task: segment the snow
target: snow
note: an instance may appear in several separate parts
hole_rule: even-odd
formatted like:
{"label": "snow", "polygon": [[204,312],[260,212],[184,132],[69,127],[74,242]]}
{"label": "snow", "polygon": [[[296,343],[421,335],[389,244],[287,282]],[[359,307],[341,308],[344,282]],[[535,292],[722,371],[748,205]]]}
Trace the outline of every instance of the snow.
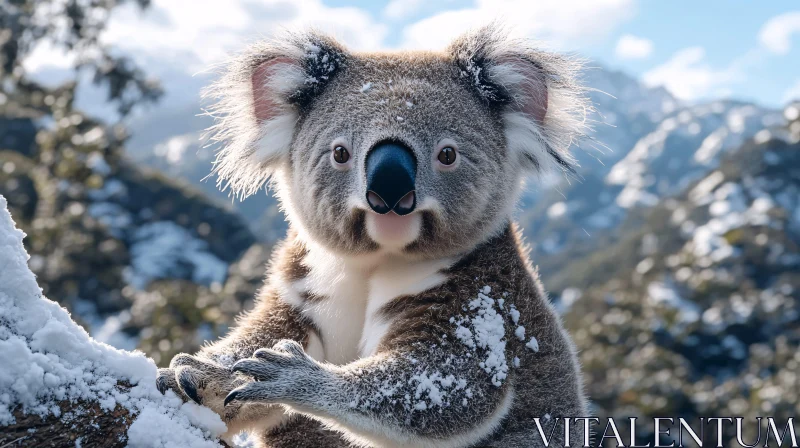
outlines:
{"label": "snow", "polygon": [[124,325],[129,321],[131,317],[129,311],[122,311],[120,313],[106,317],[98,327],[90,329],[91,333],[96,340],[103,342],[115,347],[127,350],[131,350],[135,349],[138,343],[138,338],[130,336],[123,332]]}
{"label": "snow", "polygon": [[474,350],[478,348],[485,350],[485,356],[479,363],[480,367],[491,376],[492,383],[499,387],[507,376],[508,368],[506,357],[505,320],[495,300],[487,295],[492,291],[489,286],[484,286],[476,299],[469,302],[468,308],[472,313],[468,318],[453,319],[457,323],[456,336],[464,345]]}
{"label": "snow", "polygon": [[556,308],[559,313],[563,315],[570,309],[575,302],[581,298],[583,294],[582,290],[572,287],[570,287],[563,290],[561,295],[559,299],[556,303]]}
{"label": "snow", "polygon": [[111,173],[111,169],[109,165],[103,156],[98,152],[92,152],[88,157],[86,162],[88,167],[94,172],[105,177]]}
{"label": "snow", "polygon": [[762,188],[771,189],[768,185],[758,185],[756,181],[746,179],[742,184],[731,182],[724,182],[724,177],[719,171],[715,171],[701,181],[689,194],[690,200],[699,205],[707,205],[711,218],[704,225],[686,227],[685,232],[690,239],[689,249],[696,258],[699,265],[719,262],[729,257],[737,254],[738,250],[727,241],[726,236],[731,230],[747,226],[760,226],[771,225],[770,213],[778,204],[786,210],[797,210],[794,201],[784,201],[780,193],[772,197]]}
{"label": "snow", "polygon": [[787,107],[786,107],[784,111],[784,116],[788,121],[792,121],[797,120],[800,116],[800,106],[796,105],[791,105]]}
{"label": "snow", "polygon": [[624,210],[640,206],[651,207],[666,196],[677,193],[694,181],[703,177],[718,166],[722,155],[738,147],[748,138],[755,136],[767,122],[780,124],[784,121],[775,112],[750,105],[742,105],[732,102],[718,102],[710,105],[706,104],[691,106],[672,117],[666,118],[650,133],[639,139],[630,151],[609,170],[605,180],[608,185],[621,187],[614,202]]}
{"label": "snow", "polygon": [[425,366],[413,358],[409,359],[416,368],[411,371],[396,368],[392,365],[381,369],[382,373],[389,371],[389,375],[381,375],[372,379],[372,390],[369,394],[356,396],[349,404],[351,408],[374,409],[379,403],[390,403],[394,405],[401,405],[407,411],[411,413],[436,408],[446,408],[458,403],[466,406],[467,398],[473,398],[470,390],[466,388],[467,380],[455,376],[458,371],[454,364],[469,361],[470,357],[459,359],[451,355],[441,367],[442,370],[429,370],[429,366]]}
{"label": "snow", "polygon": [[673,308],[678,311],[678,319],[683,323],[688,323],[697,321],[700,317],[700,308],[692,302],[683,298],[671,282],[650,282],[647,287],[647,296],[650,301],[655,304],[662,304]]}
{"label": "snow", "polygon": [[[514,329],[513,334],[519,340],[524,342],[526,338],[526,327],[519,325],[520,313],[513,303],[505,304],[509,299],[509,292],[503,292],[501,299],[495,299],[489,296],[493,290],[488,285],[482,287],[476,298],[470,301],[464,310],[469,312],[468,317],[460,316],[451,318],[450,322],[456,324],[455,337],[474,352],[478,349],[483,349],[486,353],[477,356],[480,367],[491,376],[492,383],[496,386],[500,387],[507,376],[509,368],[506,353],[506,347],[507,341],[505,337],[507,319],[511,320]],[[526,346],[535,352],[539,350],[538,342],[535,337],[531,337]],[[521,365],[519,357],[514,357],[511,362],[516,369]]]}
{"label": "snow", "polygon": [[699,204],[718,186],[723,182],[725,178],[723,173],[720,171],[714,171],[698,183],[692,191],[690,191],[689,196],[694,202]]}
{"label": "snow", "polygon": [[118,238],[122,238],[129,227],[134,221],[131,215],[124,207],[112,202],[95,202],[88,205],[88,211],[89,215],[96,219],[107,228],[112,235]]}
{"label": "snow", "polygon": [[194,132],[171,137],[165,141],[155,145],[153,151],[155,155],[166,160],[170,164],[178,164],[184,161],[184,154],[191,148],[200,140],[200,135]]}
{"label": "snow", "polygon": [[[427,398],[433,405],[440,406],[443,404],[443,399],[446,393],[442,390],[452,388],[455,383],[455,379],[453,375],[449,375],[443,378],[440,372],[435,372],[432,374],[423,373],[418,375],[414,375],[411,379],[417,383],[416,389],[414,397],[418,400],[422,398]],[[418,401],[415,405],[416,408],[420,405],[425,406],[423,409],[427,409],[427,403],[424,401]],[[387,394],[384,395],[390,396],[395,392],[392,390]],[[458,386],[455,388],[458,390]]]}
{"label": "snow", "polygon": [[[20,406],[24,413],[44,416],[61,414],[57,401],[92,401],[109,411],[119,406],[128,410],[135,419],[128,432],[128,444],[133,447],[217,447],[216,437],[227,429],[216,413],[192,403],[185,403],[172,392],[162,396],[155,387],[156,365],[140,352],[126,352],[93,340],[82,328],[72,321],[67,311],[56,303],[43,297],[33,274],[27,266],[28,257],[22,244],[24,234],[16,229],[6,206],[6,200],[0,195],[0,366],[0,426],[14,423],[12,411]],[[133,386],[128,391],[116,385],[122,380]]]}
{"label": "snow", "polygon": [[518,324],[519,319],[520,315],[519,311],[512,305],[510,311],[509,309],[509,314],[511,317],[514,324]]}
{"label": "snow", "polygon": [[162,278],[191,278],[193,282],[205,285],[224,282],[227,275],[228,265],[208,251],[207,243],[195,237],[186,229],[170,221],[158,221],[141,226],[133,234],[133,243],[130,251],[132,260],[131,265],[132,271],[127,274],[129,283],[138,289],[144,289],[150,281]]}
{"label": "snow", "polygon": [[257,442],[253,436],[248,432],[242,432],[232,438],[233,445],[237,448],[257,448]]}
{"label": "snow", "polygon": [[653,258],[648,257],[639,262],[635,268],[635,270],[638,274],[642,275],[646,273],[652,269],[655,263]]}
{"label": "snow", "polygon": [[88,194],[89,198],[95,201],[103,201],[115,198],[124,198],[127,194],[127,188],[123,182],[117,179],[107,179],[104,183],[102,188],[88,190]]}

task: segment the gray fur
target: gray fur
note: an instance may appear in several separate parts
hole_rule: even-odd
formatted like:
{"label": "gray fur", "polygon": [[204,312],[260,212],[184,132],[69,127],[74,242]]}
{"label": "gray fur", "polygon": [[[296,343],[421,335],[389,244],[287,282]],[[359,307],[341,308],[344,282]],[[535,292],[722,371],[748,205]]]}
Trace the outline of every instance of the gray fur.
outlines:
{"label": "gray fur", "polygon": [[[247,429],[262,432],[264,446],[286,446],[292,427],[309,427],[308,417],[327,428],[313,431],[327,446],[362,445],[391,446],[533,446],[538,439],[532,417],[586,415],[586,405],[573,346],[546,297],[510,220],[523,178],[531,175],[570,170],[569,146],[582,134],[587,104],[576,78],[577,65],[572,60],[533,49],[525,42],[507,40],[495,27],[486,27],[459,38],[444,52],[356,54],[318,33],[297,34],[253,46],[233,62],[209,94],[219,102],[212,112],[219,120],[212,133],[222,145],[215,168],[222,185],[245,197],[272,181],[293,230],[277,252],[255,309],[228,336],[193,355],[180,355],[158,376],[159,386],[209,406],[225,419],[232,431]],[[448,259],[448,267],[436,273],[442,280],[424,292],[396,296],[375,315],[387,325],[374,353],[339,365],[306,354],[316,342],[329,343],[309,311],[322,302],[340,299],[318,295],[303,282],[313,277],[315,266],[308,259],[310,247],[319,247],[344,265],[360,258],[380,261],[387,250],[371,239],[366,227],[364,163],[368,150],[384,139],[400,140],[413,150],[417,161],[416,195],[422,227],[417,239],[386,257],[410,263]],[[490,346],[465,345],[462,327],[480,316],[480,309],[469,305],[487,285],[494,292],[490,307],[498,313],[504,340],[500,359]],[[435,149],[445,139],[458,147],[458,167],[446,172],[435,167]],[[255,116],[253,95],[268,95],[274,116],[261,123]],[[333,166],[329,156],[334,145],[345,145],[353,158],[348,167]],[[253,72],[280,57],[267,85],[252,84]],[[536,353],[514,334],[520,324],[540,342]],[[301,421],[284,414],[284,410],[305,415]],[[573,428],[573,443],[582,440],[581,430]]]}

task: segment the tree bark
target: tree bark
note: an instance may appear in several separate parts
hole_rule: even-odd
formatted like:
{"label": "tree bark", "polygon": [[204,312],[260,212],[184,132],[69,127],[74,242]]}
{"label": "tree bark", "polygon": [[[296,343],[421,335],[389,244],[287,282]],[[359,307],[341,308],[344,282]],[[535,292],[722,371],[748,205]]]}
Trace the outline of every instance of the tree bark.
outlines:
{"label": "tree bark", "polygon": [[0,427],[0,448],[37,447],[123,447],[127,445],[127,429],[133,421],[128,410],[118,406],[110,412],[102,409],[96,402],[64,402],[59,405],[61,416],[50,415],[44,418],[33,414],[24,414],[19,407],[12,413],[17,421],[9,426]]}
{"label": "tree bark", "polygon": [[[42,447],[51,448],[114,448],[127,446],[127,430],[134,420],[128,410],[120,406],[110,411],[102,410],[97,402],[80,401],[73,403],[66,401],[59,404],[60,416],[50,415],[43,418],[34,414],[24,414],[20,407],[13,411],[16,422],[8,426],[0,426],[0,448]],[[220,441],[220,447],[230,447],[225,443]],[[130,386],[122,385],[126,390]]]}

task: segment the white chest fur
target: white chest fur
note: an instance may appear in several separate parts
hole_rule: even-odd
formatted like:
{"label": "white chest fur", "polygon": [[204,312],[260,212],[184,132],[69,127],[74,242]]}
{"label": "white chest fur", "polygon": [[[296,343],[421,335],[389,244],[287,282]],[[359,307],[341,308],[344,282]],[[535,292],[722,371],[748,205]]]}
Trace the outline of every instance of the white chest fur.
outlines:
{"label": "white chest fur", "polygon": [[[283,295],[288,302],[301,307],[303,313],[313,321],[321,335],[321,349],[309,350],[309,354],[335,364],[345,364],[373,354],[392,323],[379,313],[387,303],[400,296],[417,294],[441,284],[447,279],[440,271],[454,263],[452,259],[421,261],[410,261],[388,256],[374,256],[355,259],[346,259],[332,254],[320,248],[314,248],[309,251],[303,262],[310,270],[309,275],[304,279],[287,286]],[[314,294],[319,299],[302,302],[298,299],[304,294]]]}

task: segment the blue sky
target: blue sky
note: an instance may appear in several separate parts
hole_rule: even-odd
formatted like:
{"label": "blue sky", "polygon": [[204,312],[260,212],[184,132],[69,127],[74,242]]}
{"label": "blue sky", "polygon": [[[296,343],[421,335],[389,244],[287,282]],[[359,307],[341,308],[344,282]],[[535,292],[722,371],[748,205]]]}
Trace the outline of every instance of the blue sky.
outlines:
{"label": "blue sky", "polygon": [[[575,52],[608,67],[626,71],[652,86],[663,86],[684,101],[695,102],[721,97],[734,97],[778,108],[791,97],[800,97],[800,2],[793,0],[747,1],[737,0],[394,0],[380,2],[361,0],[229,0],[153,0],[153,7],[143,15],[132,9],[123,9],[115,15],[103,40],[135,58],[161,79],[172,97],[195,100],[204,77],[191,76],[218,62],[249,41],[280,29],[313,26],[334,34],[355,49],[440,48],[465,29],[495,19],[505,20],[515,34],[542,40],[546,46],[560,51]],[[46,79],[69,65],[71,56],[58,49],[42,48],[28,60],[28,69]]]}
{"label": "blue sky", "polygon": [[[655,66],[665,63],[677,52],[683,49],[698,46],[705,49],[705,62],[715,70],[725,70],[740,63],[744,66],[742,79],[731,83],[732,96],[778,106],[783,103],[785,92],[800,80],[800,29],[796,29],[790,39],[792,46],[788,54],[776,54],[762,47],[759,42],[759,32],[771,18],[794,11],[800,14],[800,2],[788,0],[752,1],[737,0],[693,1],[650,1],[642,2],[633,20],[623,24],[607,40],[599,45],[582,49],[589,55],[610,65],[640,76]],[[621,59],[614,54],[615,44],[625,33],[653,40],[653,53],[645,59]]]}
{"label": "blue sky", "polygon": [[[800,13],[800,2],[792,0],[749,1],[741,0],[646,0],[631,3],[631,15],[603,38],[577,42],[563,50],[572,50],[598,61],[606,66],[624,71],[640,77],[652,69],[668,62],[677,53],[684,49],[697,47],[705,49],[701,65],[707,65],[711,72],[724,72],[741,66],[742,73],[729,82],[720,82],[724,87],[718,90],[710,86],[708,97],[714,97],[720,94],[774,106],[783,105],[787,91],[800,83],[800,25],[796,25],[790,38],[791,50],[786,54],[775,54],[759,44],[759,32],[770,19],[791,12]],[[470,8],[475,2],[462,0],[431,0],[420,6],[417,11],[400,20],[387,21],[390,25],[390,34],[386,41],[389,46],[400,46],[403,28],[418,20],[443,11]],[[649,55],[639,58],[623,58],[615,51],[620,38],[628,35],[652,41],[652,50]],[[355,6],[363,9],[379,18],[389,2],[326,0],[326,4],[333,6]],[[691,99],[703,99],[702,95]]]}

